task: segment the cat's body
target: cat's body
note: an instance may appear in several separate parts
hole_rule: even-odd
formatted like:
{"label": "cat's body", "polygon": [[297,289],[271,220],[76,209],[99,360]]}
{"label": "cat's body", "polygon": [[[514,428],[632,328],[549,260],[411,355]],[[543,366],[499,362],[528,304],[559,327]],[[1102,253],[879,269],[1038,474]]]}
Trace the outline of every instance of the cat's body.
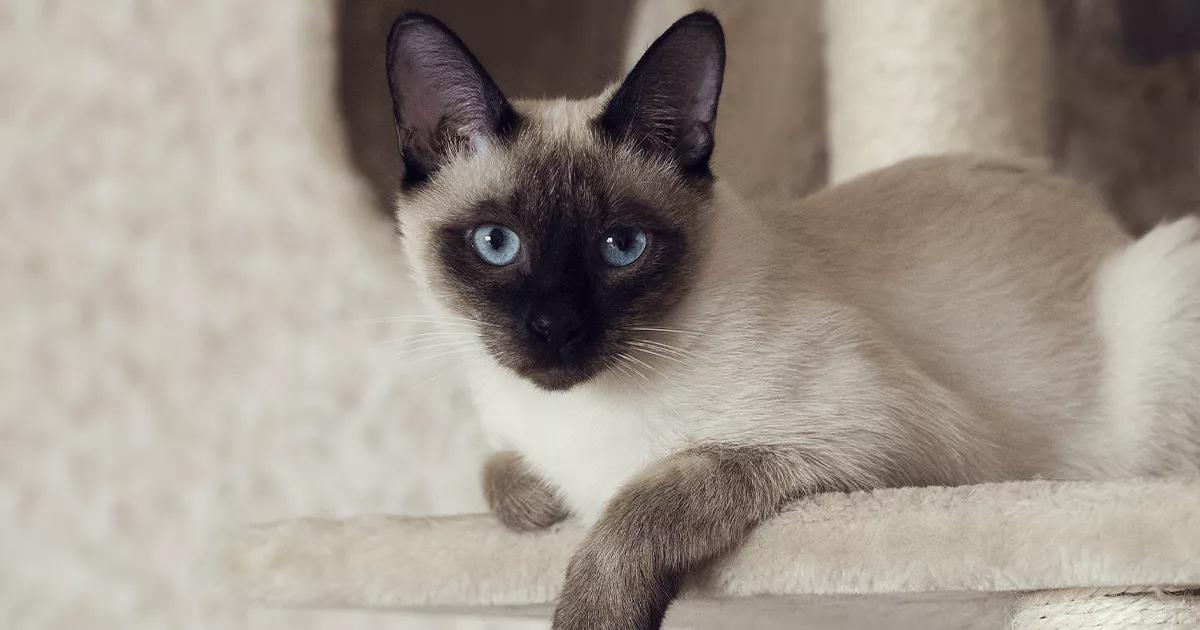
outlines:
{"label": "cat's body", "polygon": [[[698,272],[697,287],[659,327],[680,332],[641,333],[685,352],[627,350],[638,362],[565,392],[546,392],[494,364],[478,360],[471,376],[485,425],[560,489],[576,513],[594,516],[620,486],[654,459],[700,444],[801,445],[829,464],[830,482],[856,488],[899,483],[956,483],[1037,476],[1079,476],[1095,462],[1079,461],[1073,445],[1091,440],[1107,417],[1102,399],[1104,360],[1093,293],[1100,262],[1128,240],[1091,194],[1036,168],[948,158],[915,161],[799,203],[747,202],[725,195],[714,227],[722,245]],[[908,394],[917,388],[931,390],[919,397]],[[1096,454],[1111,464],[1113,453]]]}
{"label": "cat's body", "polygon": [[796,202],[738,198],[707,171],[724,53],[719,24],[707,13],[685,17],[655,43],[620,87],[591,101],[508,103],[446,27],[422,16],[400,18],[392,31],[389,67],[407,181],[397,209],[409,261],[430,307],[455,335],[485,426],[507,452],[488,465],[484,491],[501,520],[521,530],[547,525],[571,512],[596,524],[571,564],[555,618],[555,628],[655,628],[685,575],[736,546],[752,527],[794,497],[821,491],[1046,477],[1089,478],[1200,472],[1200,220],[1183,220],[1132,243],[1093,194],[1034,166],[961,157],[915,159]]}
{"label": "cat's body", "polygon": [[1134,370],[1106,354],[1097,290],[1104,263],[1130,242],[1092,193],[1033,166],[965,158],[914,160],[798,203],[742,202],[717,225],[729,246],[700,271],[699,285],[721,289],[689,293],[663,330],[642,333],[682,350],[628,351],[641,362],[566,392],[546,392],[493,364],[477,360],[471,377],[485,426],[556,486],[577,516],[593,517],[620,487],[651,462],[685,448],[703,444],[800,445],[828,463],[829,484],[856,487],[902,484],[958,483],[1027,478],[1115,478],[1158,471],[1137,440],[1116,440],[1151,422],[1114,404],[1107,392],[1113,372]]}

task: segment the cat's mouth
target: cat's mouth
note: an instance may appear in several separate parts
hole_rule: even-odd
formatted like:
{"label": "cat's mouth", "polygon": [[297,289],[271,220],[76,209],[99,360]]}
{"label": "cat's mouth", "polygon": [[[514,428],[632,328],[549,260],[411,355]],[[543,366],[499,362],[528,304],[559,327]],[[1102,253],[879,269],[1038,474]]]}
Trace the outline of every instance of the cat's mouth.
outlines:
{"label": "cat's mouth", "polygon": [[551,342],[531,333],[528,327],[514,327],[506,331],[495,329],[483,331],[484,346],[496,363],[545,391],[565,391],[591,380],[601,371],[604,363],[601,359],[605,346],[604,341],[586,333],[580,334],[567,341],[556,339]]}
{"label": "cat's mouth", "polygon": [[548,368],[520,369],[516,370],[519,375],[533,383],[540,388],[547,391],[565,391],[591,379],[595,374],[595,370],[587,367],[567,366],[553,366]]}
{"label": "cat's mouth", "polygon": [[490,340],[486,345],[492,357],[499,365],[512,371],[522,378],[547,391],[565,391],[593,379],[601,370],[601,364],[592,348],[568,353],[564,356],[546,352],[541,348],[529,347],[522,343],[510,340]]}

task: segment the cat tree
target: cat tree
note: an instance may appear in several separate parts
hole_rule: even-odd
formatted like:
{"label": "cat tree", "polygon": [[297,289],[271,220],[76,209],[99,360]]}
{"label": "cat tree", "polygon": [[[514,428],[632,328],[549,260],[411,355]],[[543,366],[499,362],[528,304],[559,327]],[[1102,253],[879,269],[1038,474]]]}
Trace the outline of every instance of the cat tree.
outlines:
{"label": "cat tree", "polygon": [[[959,628],[1192,628],[1200,625],[1200,480],[1098,483],[1036,481],[953,488],[902,489],[811,497],[761,527],[741,549],[692,583],[667,620],[674,627],[713,628],[880,627]],[[632,31],[631,58],[674,18],[700,5],[716,9],[731,32],[768,33],[794,25],[797,38],[767,38],[730,55],[730,73],[756,73],[743,81],[795,76],[797,86],[827,90],[827,99],[797,99],[791,113],[751,107],[732,92],[723,106],[723,128],[737,127],[739,118],[819,119],[827,102],[829,175],[834,182],[915,154],[961,151],[1024,156],[1045,154],[1045,18],[1041,2],[1005,0],[911,0],[901,3],[884,0],[827,3],[824,82],[813,64],[823,50],[812,25],[813,3],[781,3],[776,11],[750,11],[737,2],[645,1],[640,4]],[[234,585],[249,601],[266,606],[388,609],[435,614],[547,617],[567,560],[582,531],[568,523],[545,533],[520,535],[505,531],[488,515],[418,519],[367,516],[337,520],[306,519],[258,525],[235,537],[225,555]],[[787,167],[798,178],[812,178],[820,150],[805,144],[735,155],[737,142],[719,145],[718,164],[736,164],[746,174]]]}

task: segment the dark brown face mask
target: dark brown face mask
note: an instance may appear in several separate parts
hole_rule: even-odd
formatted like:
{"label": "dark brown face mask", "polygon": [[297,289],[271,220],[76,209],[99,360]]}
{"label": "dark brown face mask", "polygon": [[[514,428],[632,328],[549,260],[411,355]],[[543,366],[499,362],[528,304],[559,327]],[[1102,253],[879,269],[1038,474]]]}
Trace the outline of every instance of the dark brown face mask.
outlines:
{"label": "dark brown face mask", "polygon": [[[633,327],[655,324],[675,305],[690,282],[689,271],[697,266],[694,242],[702,238],[699,219],[676,209],[655,206],[626,191],[613,193],[604,175],[606,154],[601,152],[587,160],[576,153],[570,160],[556,154],[525,163],[511,193],[486,201],[441,225],[434,243],[435,260],[446,271],[444,295],[452,296],[469,316],[486,323],[479,334],[496,361],[545,389],[568,389],[611,365]],[[694,210],[706,202],[707,187],[692,186],[672,196],[678,203],[693,202]],[[561,172],[567,163],[572,173]]]}
{"label": "dark brown face mask", "polygon": [[[709,167],[724,66],[724,38],[718,22],[704,13],[678,21],[649,49],[581,132],[585,140],[574,142],[551,141],[539,132],[537,117],[513,107],[476,58],[447,26],[428,16],[411,12],[397,19],[388,40],[387,67],[403,171],[403,193],[416,195],[437,184],[444,168],[481,147],[504,152],[512,170],[508,188],[439,221],[431,251],[444,273],[440,292],[484,325],[479,337],[497,362],[546,390],[571,389],[611,366],[635,327],[657,323],[682,297],[702,250],[703,214],[711,202],[713,177]],[[632,176],[631,162],[659,175],[652,185],[642,174]]]}

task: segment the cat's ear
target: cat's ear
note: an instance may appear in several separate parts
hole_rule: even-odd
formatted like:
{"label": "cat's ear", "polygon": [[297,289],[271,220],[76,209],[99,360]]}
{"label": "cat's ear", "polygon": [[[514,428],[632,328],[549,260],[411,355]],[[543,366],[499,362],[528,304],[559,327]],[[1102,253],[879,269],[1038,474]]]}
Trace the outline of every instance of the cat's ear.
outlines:
{"label": "cat's ear", "polygon": [[495,83],[457,36],[434,17],[418,13],[406,13],[396,19],[389,34],[387,52],[387,76],[391,94],[399,147],[405,168],[403,183],[407,187],[419,185],[449,159],[460,152],[479,151],[512,132],[518,124],[518,117]]}
{"label": "cat's ear", "polygon": [[714,147],[714,128],[725,63],[725,46],[723,29],[715,16],[707,12],[696,12],[681,18],[653,43],[633,68],[607,104],[596,122],[601,131],[621,142],[630,142],[646,151],[661,154],[675,161],[685,174],[705,176],[709,174],[709,160]]}

